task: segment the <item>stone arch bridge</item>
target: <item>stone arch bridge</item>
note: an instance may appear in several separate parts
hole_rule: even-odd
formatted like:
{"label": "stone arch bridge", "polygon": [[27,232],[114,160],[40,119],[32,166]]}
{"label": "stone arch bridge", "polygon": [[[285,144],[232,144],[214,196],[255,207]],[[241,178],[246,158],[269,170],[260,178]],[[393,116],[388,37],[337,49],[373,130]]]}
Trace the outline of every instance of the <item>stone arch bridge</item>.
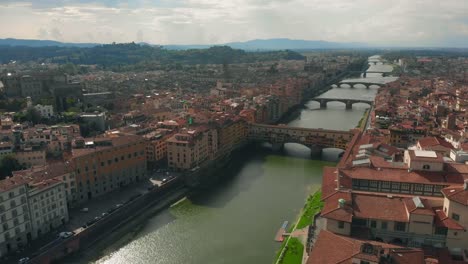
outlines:
{"label": "stone arch bridge", "polygon": [[341,88],[343,84],[344,85],[350,85],[351,88],[355,88],[355,85],[364,85],[367,89],[371,88],[369,87],[373,85],[375,86],[378,86],[379,88],[384,86],[384,84],[380,83],[371,82],[355,81],[343,81],[335,85],[338,87],[336,88]]}
{"label": "stone arch bridge", "polygon": [[355,136],[359,134],[358,130],[341,131],[337,130],[317,129],[290,127],[283,125],[250,124],[248,137],[251,142],[261,142],[271,143],[274,149],[281,149],[285,143],[297,143],[309,147],[313,153],[321,152],[322,149],[327,148],[337,148],[346,150],[348,144],[353,138]]}
{"label": "stone arch bridge", "polygon": [[320,108],[326,108],[329,101],[330,102],[334,102],[332,101],[340,102],[344,103],[346,105],[346,109],[352,109],[352,105],[356,103],[364,103],[370,105],[368,106],[372,106],[373,105],[373,101],[369,100],[357,99],[348,99],[330,98],[314,98],[309,100],[314,101],[321,103],[320,104]]}

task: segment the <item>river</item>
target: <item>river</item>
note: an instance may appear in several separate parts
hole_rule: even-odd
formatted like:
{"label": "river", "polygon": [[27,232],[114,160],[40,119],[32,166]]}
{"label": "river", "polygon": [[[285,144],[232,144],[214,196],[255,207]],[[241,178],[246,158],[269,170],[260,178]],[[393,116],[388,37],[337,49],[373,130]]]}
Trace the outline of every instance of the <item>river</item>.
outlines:
{"label": "river", "polygon": [[[214,188],[187,200],[150,218],[136,231],[102,250],[97,250],[80,257],[80,263],[107,263],[112,264],[143,263],[178,264],[182,263],[201,264],[242,264],[272,263],[276,252],[280,244],[273,241],[276,232],[285,219],[291,222],[295,220],[307,196],[319,188],[321,183],[322,166],[335,164],[340,150],[328,149],[323,151],[321,160],[311,160],[309,148],[296,144],[286,144],[283,152],[274,152],[267,148],[257,148],[247,152],[242,159],[234,161],[236,170],[224,181]],[[326,109],[320,109],[318,102],[308,102],[298,118],[289,123],[289,126],[346,130],[356,126],[368,105],[364,104],[354,104],[352,110],[346,110],[344,104],[331,101]],[[358,87],[354,89],[346,88],[335,88],[320,96],[330,98],[373,98],[377,90],[373,88]],[[371,77],[386,79],[378,75]]]}

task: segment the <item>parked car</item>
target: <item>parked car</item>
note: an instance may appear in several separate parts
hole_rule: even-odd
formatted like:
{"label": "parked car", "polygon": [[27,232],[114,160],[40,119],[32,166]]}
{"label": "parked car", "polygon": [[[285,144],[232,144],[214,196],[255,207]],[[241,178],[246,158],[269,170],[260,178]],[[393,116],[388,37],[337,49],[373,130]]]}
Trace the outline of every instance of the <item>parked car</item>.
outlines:
{"label": "parked car", "polygon": [[18,262],[20,264],[24,264],[28,262],[30,260],[29,257],[25,257],[21,258]]}
{"label": "parked car", "polygon": [[58,236],[63,239],[69,238],[70,237],[74,235],[74,232],[60,232]]}

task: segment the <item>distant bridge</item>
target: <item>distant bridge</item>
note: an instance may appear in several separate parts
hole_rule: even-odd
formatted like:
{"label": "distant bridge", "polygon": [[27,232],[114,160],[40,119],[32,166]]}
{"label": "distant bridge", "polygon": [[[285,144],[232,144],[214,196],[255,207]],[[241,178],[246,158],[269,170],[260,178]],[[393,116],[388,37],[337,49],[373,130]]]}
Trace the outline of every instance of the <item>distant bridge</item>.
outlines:
{"label": "distant bridge", "polygon": [[311,101],[315,101],[320,103],[320,108],[326,108],[329,101],[330,102],[334,102],[332,101],[340,102],[344,103],[346,105],[346,109],[352,109],[352,105],[356,103],[364,103],[369,105],[370,106],[374,105],[372,100],[354,99],[350,99],[330,98],[319,98],[321,97],[317,98],[310,99]]}
{"label": "distant bridge", "polygon": [[354,89],[355,85],[364,85],[368,90],[372,85],[382,87],[386,84],[381,83],[371,82],[365,82],[361,80],[357,80],[355,81],[342,81],[335,85],[339,88],[343,85],[350,85],[352,89],[353,87]]}
{"label": "distant bridge", "polygon": [[353,138],[359,132],[355,130],[345,131],[322,129],[299,128],[295,127],[290,127],[283,125],[274,125],[250,124],[249,129],[249,140],[256,142],[264,142],[271,143],[274,149],[281,149],[285,143],[298,143],[308,147],[312,150],[312,154],[317,151],[317,149],[320,153],[323,148],[337,148],[345,150],[348,144]]}

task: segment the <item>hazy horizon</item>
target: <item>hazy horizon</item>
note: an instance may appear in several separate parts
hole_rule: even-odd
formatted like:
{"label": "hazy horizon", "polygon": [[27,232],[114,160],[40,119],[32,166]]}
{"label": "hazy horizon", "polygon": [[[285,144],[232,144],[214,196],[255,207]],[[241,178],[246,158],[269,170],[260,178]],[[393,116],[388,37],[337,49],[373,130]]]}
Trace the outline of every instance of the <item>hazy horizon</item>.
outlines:
{"label": "hazy horizon", "polygon": [[235,0],[229,1],[203,0],[159,0],[155,1],[139,0],[128,3],[118,0],[86,0],[82,1],[68,0],[57,1],[43,0],[37,2],[0,0],[0,38],[37,39],[79,43],[146,42],[152,44],[195,45],[220,44],[260,39],[286,38],[304,40],[320,40],[332,42],[354,42],[365,43],[373,46],[428,47],[468,47],[468,6],[463,1],[449,0],[442,2],[431,0],[421,1],[331,0]]}

